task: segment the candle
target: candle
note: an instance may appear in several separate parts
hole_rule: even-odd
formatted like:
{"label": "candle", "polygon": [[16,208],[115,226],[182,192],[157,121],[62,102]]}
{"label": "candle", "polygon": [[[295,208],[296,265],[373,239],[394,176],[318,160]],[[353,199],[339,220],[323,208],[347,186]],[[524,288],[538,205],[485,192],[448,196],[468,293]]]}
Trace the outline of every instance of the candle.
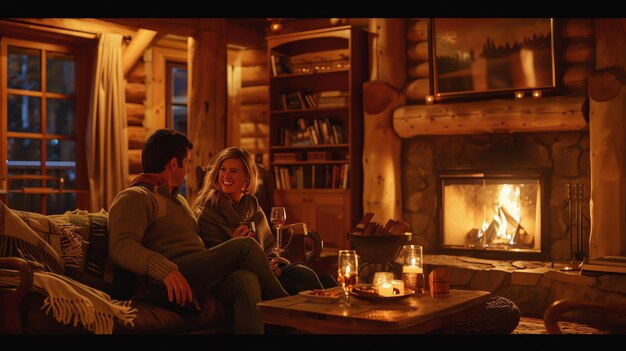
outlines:
{"label": "candle", "polygon": [[404,284],[402,280],[392,280],[391,283],[392,289],[394,294],[399,295],[404,295]]}
{"label": "candle", "polygon": [[403,273],[423,273],[423,268],[419,267],[415,265],[406,265],[404,266],[403,267]]}
{"label": "candle", "polygon": [[393,294],[393,287],[391,283],[385,282],[380,285],[379,286],[379,295],[384,296],[392,296]]}
{"label": "candle", "polygon": [[432,95],[426,95],[425,98],[425,103],[428,104],[433,104],[434,102],[434,96]]}
{"label": "candle", "polygon": [[376,272],[373,279],[372,284],[373,282],[374,287],[377,287],[383,283],[387,282],[391,282],[394,278],[393,273],[389,272]]}
{"label": "candle", "polygon": [[402,270],[402,274],[401,278],[404,283],[404,288],[408,290],[417,293],[423,292],[425,284],[423,266],[422,247],[419,245],[406,245],[403,247],[404,251],[404,264]]}

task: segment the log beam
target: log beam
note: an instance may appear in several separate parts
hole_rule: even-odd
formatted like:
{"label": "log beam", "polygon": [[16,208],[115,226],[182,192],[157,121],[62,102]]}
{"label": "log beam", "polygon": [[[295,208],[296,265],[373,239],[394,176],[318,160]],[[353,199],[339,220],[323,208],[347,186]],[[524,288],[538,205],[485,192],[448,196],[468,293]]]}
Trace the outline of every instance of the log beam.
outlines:
{"label": "log beam", "polygon": [[400,137],[405,138],[421,135],[451,135],[497,133],[563,131],[584,130],[587,126],[581,111],[581,106],[585,97],[545,97],[538,100],[529,99],[515,100],[497,100],[485,101],[480,104],[472,103],[456,103],[429,105],[410,105],[397,108],[393,114],[394,129]]}
{"label": "log beam", "polygon": [[122,65],[124,77],[127,78],[128,74],[131,69],[143,54],[157,34],[157,32],[149,30],[144,29],[140,29],[136,34],[126,49],[123,54],[122,61]]}

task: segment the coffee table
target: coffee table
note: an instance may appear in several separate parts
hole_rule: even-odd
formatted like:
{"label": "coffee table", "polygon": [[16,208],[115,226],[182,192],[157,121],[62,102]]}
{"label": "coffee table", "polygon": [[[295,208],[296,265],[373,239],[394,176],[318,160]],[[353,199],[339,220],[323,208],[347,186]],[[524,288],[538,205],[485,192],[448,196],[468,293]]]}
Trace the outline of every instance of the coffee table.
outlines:
{"label": "coffee table", "polygon": [[351,307],[342,307],[342,299],[332,303],[311,302],[305,297],[297,295],[261,302],[256,305],[265,323],[290,327],[314,334],[386,334],[405,333],[418,334],[427,333],[441,328],[445,331],[454,332],[454,323],[472,316],[477,311],[483,308],[488,299],[492,296],[490,292],[469,290],[450,290],[450,296],[443,298],[432,298],[427,294],[415,295],[399,301],[368,302],[352,297]]}

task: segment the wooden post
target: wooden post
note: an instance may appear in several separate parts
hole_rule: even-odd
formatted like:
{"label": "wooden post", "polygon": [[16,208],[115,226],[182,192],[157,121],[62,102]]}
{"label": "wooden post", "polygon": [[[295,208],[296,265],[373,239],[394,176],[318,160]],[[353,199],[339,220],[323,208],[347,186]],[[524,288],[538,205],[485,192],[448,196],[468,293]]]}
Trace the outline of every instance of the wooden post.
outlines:
{"label": "wooden post", "polygon": [[369,26],[370,30],[377,33],[372,49],[372,65],[370,81],[363,85],[364,127],[363,168],[363,213],[371,212],[383,219],[395,219],[402,218],[401,168],[401,140],[394,131],[392,118],[393,110],[405,103],[405,97],[399,92],[403,87],[406,80],[406,49],[405,40],[397,40],[406,36],[406,19],[375,18],[370,20]]}
{"label": "wooden post", "polygon": [[376,56],[378,56],[378,75],[377,79],[385,82],[395,89],[400,89],[404,86],[406,79],[406,65],[405,40],[400,40],[406,36],[406,20],[401,18],[383,18],[377,19],[378,23],[377,27],[378,37],[376,48]]}
{"label": "wooden post", "polygon": [[187,177],[187,195],[190,202],[192,202],[199,189],[199,180],[196,172],[196,168],[205,166],[214,155],[225,147],[227,93],[226,88],[226,67],[227,55],[225,35],[225,19],[212,18],[199,20],[199,29],[193,36],[188,39],[188,62],[189,68],[188,93],[188,124],[189,136],[194,145],[192,156],[192,171]]}
{"label": "wooden post", "polygon": [[[589,258],[594,259],[609,255],[617,255],[626,256],[626,122],[624,118],[626,111],[626,89],[619,89],[616,96],[606,101],[594,101],[593,87],[590,86],[590,143],[591,165],[591,197],[590,201],[591,229],[589,244]],[[626,69],[626,19],[595,19],[596,39],[596,69],[615,67],[622,70]]]}
{"label": "wooden post", "polygon": [[401,140],[393,129],[392,116],[394,110],[405,103],[403,98],[385,82],[379,81],[365,83],[363,88],[364,106],[364,138],[363,161],[363,213],[372,212],[383,222],[389,219],[397,219],[402,217],[401,168],[400,160],[401,148]]}

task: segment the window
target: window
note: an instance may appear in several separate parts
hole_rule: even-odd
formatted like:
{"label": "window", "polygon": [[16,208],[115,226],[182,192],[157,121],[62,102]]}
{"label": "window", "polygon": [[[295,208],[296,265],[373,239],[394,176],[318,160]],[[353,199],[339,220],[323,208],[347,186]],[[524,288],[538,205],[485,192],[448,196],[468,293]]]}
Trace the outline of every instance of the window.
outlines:
{"label": "window", "polygon": [[[166,62],[167,77],[166,81],[167,127],[177,130],[188,135],[187,97],[187,91],[188,73],[186,64],[177,62]],[[186,179],[185,183],[181,186],[180,191],[181,195],[186,196]]]}
{"label": "window", "polygon": [[77,55],[70,47],[2,37],[1,55],[2,99],[1,103],[2,129],[2,156],[5,161],[0,167],[1,177],[6,183],[7,193],[3,195],[3,200],[13,209],[36,212],[47,214],[60,213],[75,209],[84,203],[78,201],[81,192],[79,188],[84,182],[79,179],[78,171],[83,172],[84,162],[76,155],[79,149],[84,148],[82,135],[77,138],[77,124],[79,116],[84,122],[86,113],[79,112],[76,105],[77,78]]}

